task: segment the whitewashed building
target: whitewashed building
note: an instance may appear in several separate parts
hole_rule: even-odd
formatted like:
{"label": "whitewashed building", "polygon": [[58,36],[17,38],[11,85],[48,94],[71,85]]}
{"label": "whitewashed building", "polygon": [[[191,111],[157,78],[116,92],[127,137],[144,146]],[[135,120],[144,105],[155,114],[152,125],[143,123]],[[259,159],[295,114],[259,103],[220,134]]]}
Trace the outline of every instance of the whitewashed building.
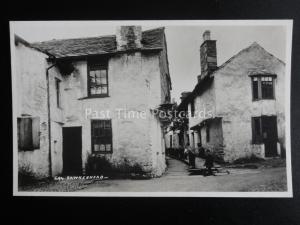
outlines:
{"label": "whitewashed building", "polygon": [[92,155],[105,158],[113,166],[121,168],[125,166],[139,166],[144,172],[153,176],[159,176],[165,171],[165,145],[163,136],[162,123],[154,112],[161,105],[170,102],[171,81],[169,72],[166,41],[163,28],[142,31],[140,26],[122,26],[117,29],[116,35],[74,39],[54,40],[37,43],[29,43],[17,36],[12,50],[15,57],[13,64],[13,77],[14,103],[18,125],[18,156],[19,170],[29,170],[39,177],[53,176],[65,174],[85,174],[88,157]]}
{"label": "whitewashed building", "polygon": [[203,147],[207,149],[211,149],[219,158],[225,161],[232,161],[239,158],[255,156],[264,158],[284,155],[285,147],[285,109],[284,105],[285,93],[285,63],[268,52],[256,42],[255,42],[232,57],[221,66],[217,66],[217,56],[216,41],[210,39],[210,32],[206,31],[203,35],[203,42],[200,48],[201,70],[201,75],[198,76],[198,82],[194,89],[181,103],[178,108],[180,110],[188,110],[190,116],[188,123],[189,140],[193,148],[199,143]]}

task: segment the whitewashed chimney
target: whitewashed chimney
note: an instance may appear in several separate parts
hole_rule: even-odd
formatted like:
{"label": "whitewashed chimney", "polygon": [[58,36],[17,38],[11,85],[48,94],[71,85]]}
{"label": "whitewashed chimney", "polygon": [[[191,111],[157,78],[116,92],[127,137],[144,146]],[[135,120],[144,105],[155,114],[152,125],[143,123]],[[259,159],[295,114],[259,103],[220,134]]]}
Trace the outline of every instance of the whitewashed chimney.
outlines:
{"label": "whitewashed chimney", "polygon": [[137,49],[142,47],[141,41],[142,37],[142,30],[141,26],[119,26],[121,27],[117,27],[116,37],[117,45],[117,49],[118,51],[122,51],[132,49]]}

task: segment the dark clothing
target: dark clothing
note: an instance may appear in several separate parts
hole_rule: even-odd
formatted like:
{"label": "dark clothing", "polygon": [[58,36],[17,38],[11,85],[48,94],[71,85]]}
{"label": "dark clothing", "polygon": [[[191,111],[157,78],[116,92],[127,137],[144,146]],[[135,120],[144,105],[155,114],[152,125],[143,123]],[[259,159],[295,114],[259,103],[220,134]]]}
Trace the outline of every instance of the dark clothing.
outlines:
{"label": "dark clothing", "polygon": [[209,154],[206,156],[205,165],[207,168],[211,167],[209,168],[213,167],[213,160],[214,162],[213,157],[211,154]]}
{"label": "dark clothing", "polygon": [[206,158],[204,166],[206,167],[207,171],[205,172],[208,172],[204,175],[214,175],[212,170],[213,164],[213,160],[214,162],[213,156],[211,154],[207,154],[206,157]]}
{"label": "dark clothing", "polygon": [[189,166],[193,168],[195,168],[195,155],[189,152],[188,154]]}
{"label": "dark clothing", "polygon": [[191,168],[195,168],[195,151],[192,147],[188,146],[187,148],[186,146],[185,153],[186,153],[188,157],[189,165]]}

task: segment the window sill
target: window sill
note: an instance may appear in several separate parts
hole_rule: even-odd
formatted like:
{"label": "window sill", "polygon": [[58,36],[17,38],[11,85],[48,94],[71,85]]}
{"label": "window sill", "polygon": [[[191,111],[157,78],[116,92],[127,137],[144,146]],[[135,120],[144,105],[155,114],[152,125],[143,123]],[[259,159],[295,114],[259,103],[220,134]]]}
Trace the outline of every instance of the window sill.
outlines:
{"label": "window sill", "polygon": [[266,100],[275,100],[275,98],[263,98],[261,99],[252,99],[253,102],[261,101]]}
{"label": "window sill", "polygon": [[111,154],[114,152],[110,151],[99,151],[95,152],[95,151],[91,153],[95,155],[106,154]]}
{"label": "window sill", "polygon": [[106,98],[111,96],[108,95],[97,95],[93,96],[88,96],[80,98],[77,99],[79,100],[91,99],[96,98]]}

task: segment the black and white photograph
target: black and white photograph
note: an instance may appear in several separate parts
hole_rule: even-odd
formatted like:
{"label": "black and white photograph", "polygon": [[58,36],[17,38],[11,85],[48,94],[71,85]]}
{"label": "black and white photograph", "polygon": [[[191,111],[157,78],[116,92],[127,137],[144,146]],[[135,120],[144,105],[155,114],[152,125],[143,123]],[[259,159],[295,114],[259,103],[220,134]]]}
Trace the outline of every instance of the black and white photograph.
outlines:
{"label": "black and white photograph", "polygon": [[18,196],[64,196],[201,197],[293,197],[290,130],[291,60],[293,20],[155,20],[136,21],[10,21],[10,34],[13,122],[13,195]]}

